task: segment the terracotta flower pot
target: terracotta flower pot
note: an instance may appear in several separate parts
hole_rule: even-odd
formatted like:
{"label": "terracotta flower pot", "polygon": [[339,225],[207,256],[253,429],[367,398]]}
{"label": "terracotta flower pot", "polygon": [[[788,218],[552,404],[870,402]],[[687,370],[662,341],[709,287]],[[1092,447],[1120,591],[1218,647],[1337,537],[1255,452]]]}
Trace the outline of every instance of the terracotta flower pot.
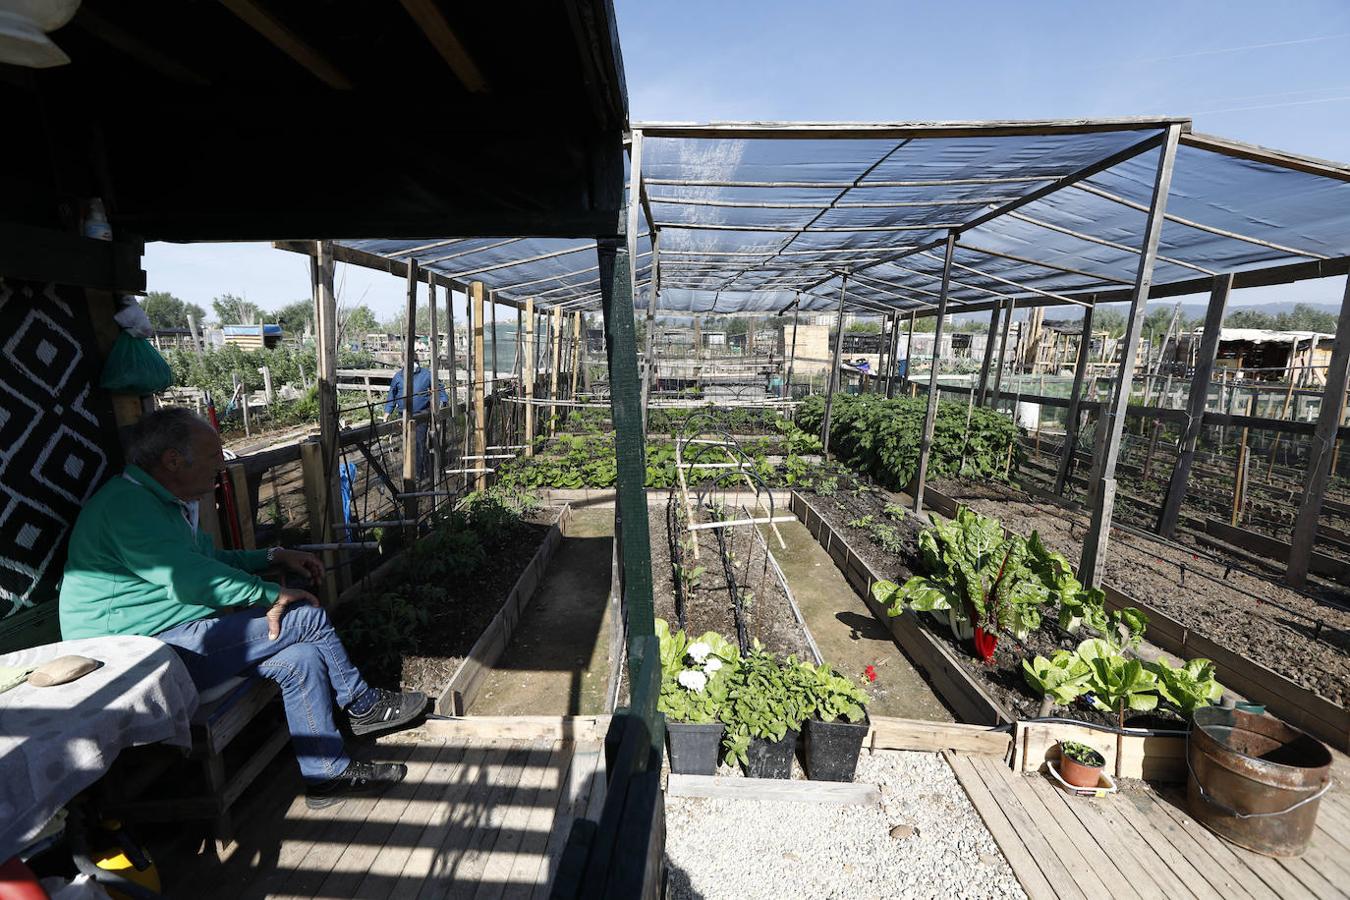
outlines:
{"label": "terracotta flower pot", "polygon": [[1102,764],[1095,766],[1088,766],[1070,757],[1065,751],[1061,741],[1060,748],[1059,767],[1060,773],[1065,781],[1076,787],[1095,788],[1099,785],[1105,762],[1104,757],[1097,756],[1102,759]]}

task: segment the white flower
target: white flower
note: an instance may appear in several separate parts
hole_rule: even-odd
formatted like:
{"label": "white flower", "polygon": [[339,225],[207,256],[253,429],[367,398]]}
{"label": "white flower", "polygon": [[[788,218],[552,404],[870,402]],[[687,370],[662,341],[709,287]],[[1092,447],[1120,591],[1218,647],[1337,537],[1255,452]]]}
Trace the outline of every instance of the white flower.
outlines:
{"label": "white flower", "polygon": [[696,670],[685,670],[680,673],[677,680],[684,687],[695,692],[702,692],[706,686],[708,678],[704,673]]}
{"label": "white flower", "polygon": [[710,656],[706,661],[704,665],[704,671],[709,674],[715,673],[723,667],[722,661],[718,658],[714,656]]}
{"label": "white flower", "polygon": [[712,650],[711,646],[707,643],[703,642],[696,642],[688,647],[687,654],[697,662],[702,663]]}

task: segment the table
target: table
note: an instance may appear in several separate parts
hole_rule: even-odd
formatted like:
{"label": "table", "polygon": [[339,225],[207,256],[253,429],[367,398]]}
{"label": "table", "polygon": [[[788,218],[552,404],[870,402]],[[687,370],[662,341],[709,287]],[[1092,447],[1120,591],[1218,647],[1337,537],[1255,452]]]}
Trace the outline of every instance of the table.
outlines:
{"label": "table", "polygon": [[104,662],[98,670],[65,685],[42,688],[24,684],[0,694],[0,862],[19,852],[61,807],[100,778],[124,748],[161,742],[186,748],[190,746],[189,719],[198,706],[198,694],[182,662],[169,646],[153,638],[123,635],[58,642],[0,656],[0,665],[32,666],[63,655],[81,655]]}

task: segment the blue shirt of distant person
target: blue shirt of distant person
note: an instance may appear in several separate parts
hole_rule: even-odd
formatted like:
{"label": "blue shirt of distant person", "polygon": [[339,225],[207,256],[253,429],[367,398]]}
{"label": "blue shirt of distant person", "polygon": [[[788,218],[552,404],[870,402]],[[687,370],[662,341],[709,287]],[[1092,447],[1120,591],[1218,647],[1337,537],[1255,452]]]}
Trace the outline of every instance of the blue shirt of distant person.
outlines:
{"label": "blue shirt of distant person", "polygon": [[[431,404],[431,372],[414,362],[412,377],[412,413],[416,415],[428,409]],[[404,384],[404,371],[400,368],[391,379],[384,410],[387,419],[402,412],[405,397]],[[416,422],[415,433],[416,470],[419,481],[425,478],[428,461],[427,442],[429,420]],[[441,387],[438,391],[441,406],[448,405],[448,396]]]}

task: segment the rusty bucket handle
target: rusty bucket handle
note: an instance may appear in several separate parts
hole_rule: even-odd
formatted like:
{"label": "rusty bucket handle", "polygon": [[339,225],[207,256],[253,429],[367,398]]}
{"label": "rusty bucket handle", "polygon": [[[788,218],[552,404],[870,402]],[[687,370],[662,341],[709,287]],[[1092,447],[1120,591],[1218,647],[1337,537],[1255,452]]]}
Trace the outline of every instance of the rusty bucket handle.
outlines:
{"label": "rusty bucket handle", "polygon": [[1329,774],[1320,788],[1314,793],[1294,803],[1283,810],[1267,812],[1247,813],[1238,811],[1212,797],[1205,789],[1196,775],[1188,752],[1186,757],[1188,772],[1195,784],[1202,798],[1208,803],[1225,813],[1241,819],[1283,816],[1302,806],[1320,798],[1330,790],[1332,782]]}

